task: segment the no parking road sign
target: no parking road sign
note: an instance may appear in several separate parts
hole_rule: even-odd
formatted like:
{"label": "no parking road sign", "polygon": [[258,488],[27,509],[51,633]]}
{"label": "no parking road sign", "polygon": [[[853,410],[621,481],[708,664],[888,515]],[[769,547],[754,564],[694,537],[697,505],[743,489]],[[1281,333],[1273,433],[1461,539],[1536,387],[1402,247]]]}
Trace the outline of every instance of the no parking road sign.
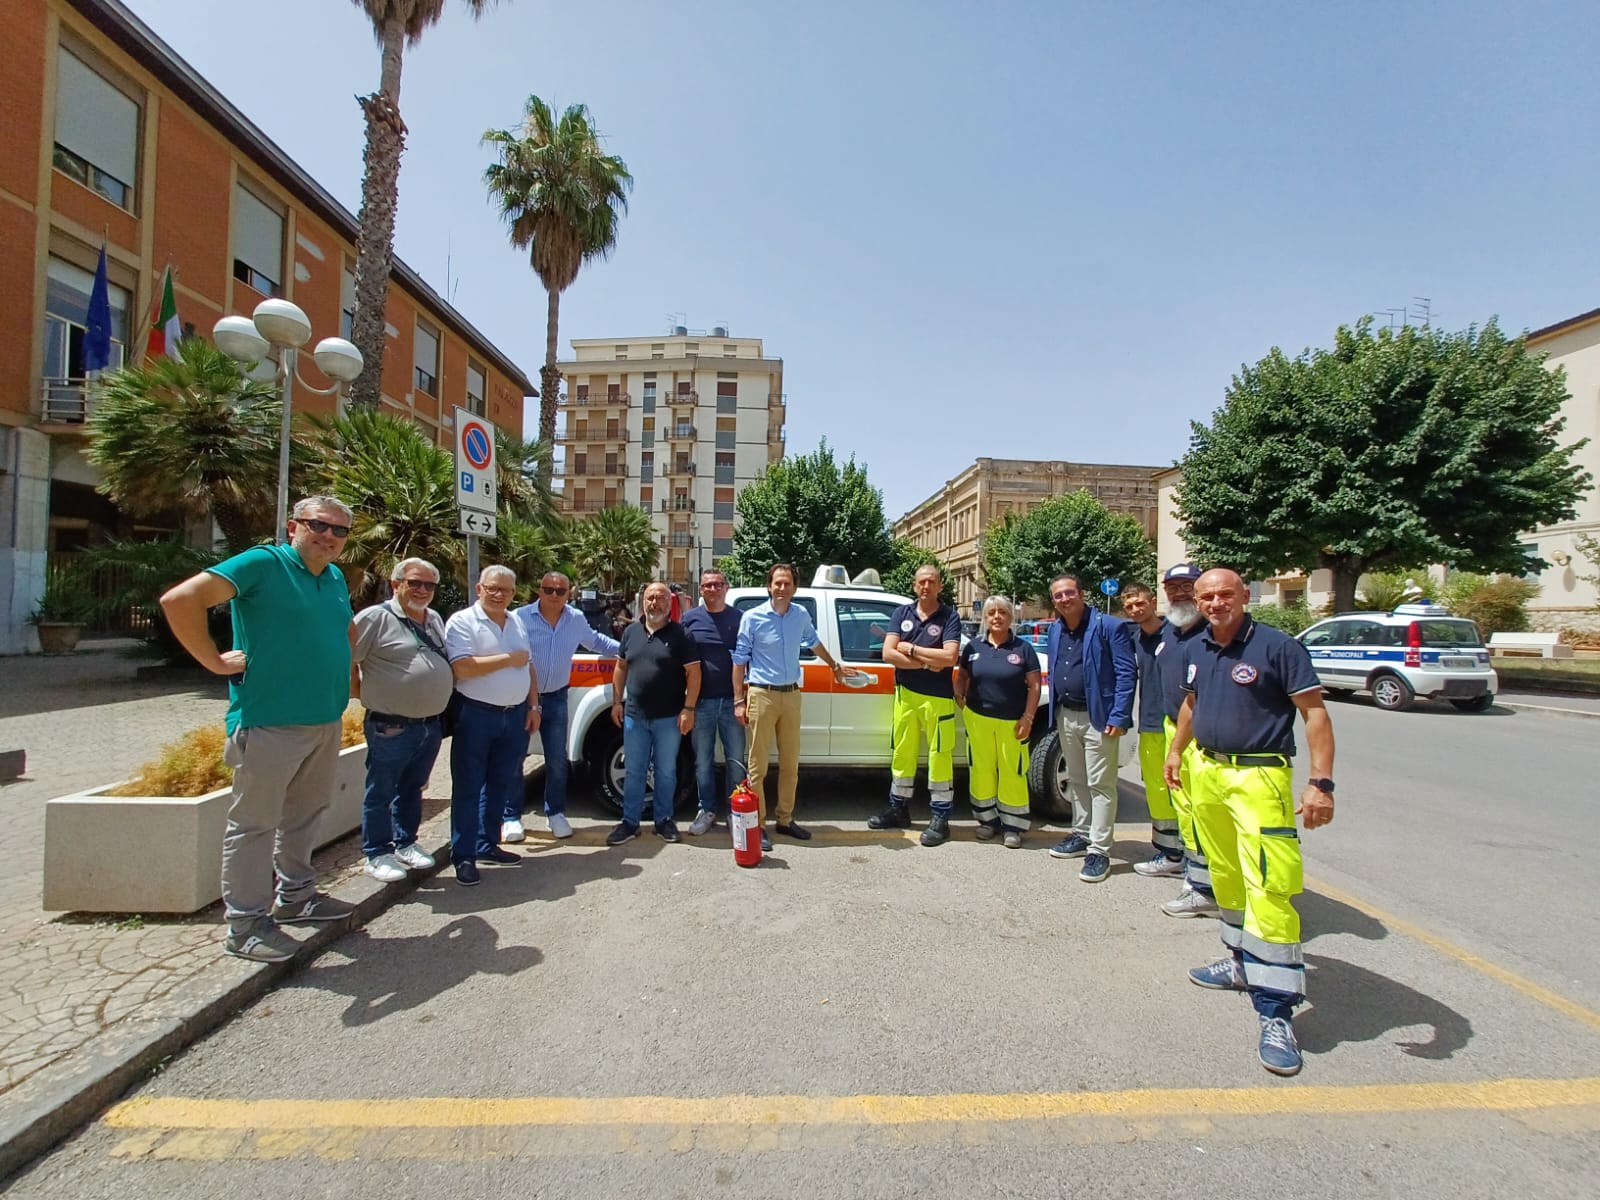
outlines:
{"label": "no parking road sign", "polygon": [[459,508],[491,513],[496,509],[495,427],[492,423],[457,406],[455,410],[455,449],[457,480],[457,503]]}

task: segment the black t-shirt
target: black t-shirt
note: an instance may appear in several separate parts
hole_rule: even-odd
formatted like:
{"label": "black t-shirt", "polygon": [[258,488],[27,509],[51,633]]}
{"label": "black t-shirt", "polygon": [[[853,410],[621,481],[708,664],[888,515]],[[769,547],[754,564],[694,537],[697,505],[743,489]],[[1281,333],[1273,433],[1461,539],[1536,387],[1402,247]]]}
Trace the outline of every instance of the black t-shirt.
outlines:
{"label": "black t-shirt", "polygon": [[1041,670],[1037,653],[1031,644],[1013,634],[1008,641],[997,647],[992,644],[986,634],[967,642],[958,661],[961,669],[971,676],[966,695],[967,707],[982,716],[1004,720],[1017,720],[1025,713],[1029,691],[1026,677]]}
{"label": "black t-shirt", "polygon": [[715,614],[702,605],[694,608],[684,615],[681,625],[693,639],[700,653],[701,669],[701,686],[699,694],[700,699],[731,699],[733,695],[731,654],[736,645],[742,613],[728,605]]}
{"label": "black t-shirt", "polygon": [[1084,648],[1090,625],[1090,615],[1086,609],[1076,630],[1069,626],[1064,618],[1057,618],[1060,629],[1052,688],[1057,702],[1066,701],[1077,707],[1086,705],[1086,686],[1084,666]]}
{"label": "black t-shirt", "polygon": [[693,639],[680,624],[670,621],[652,634],[642,619],[626,627],[621,637],[619,656],[627,663],[625,712],[630,716],[653,720],[676,715],[683,709],[686,696],[686,665],[700,662],[700,654]]}
{"label": "black t-shirt", "polygon": [[[947,642],[959,644],[961,633],[959,613],[952,607],[941,603],[931,617],[925,619],[918,613],[916,602],[898,606],[892,617],[890,632],[896,634],[902,644],[909,643],[928,649],[942,649]],[[895,685],[920,694],[948,698],[953,697],[953,668],[940,671],[926,669],[906,670],[896,668]]]}
{"label": "black t-shirt", "polygon": [[1296,709],[1292,696],[1321,689],[1306,648],[1295,638],[1247,617],[1228,646],[1217,646],[1208,632],[1183,644],[1185,690],[1194,693],[1193,736],[1202,748],[1233,754],[1276,753],[1292,756],[1296,750],[1293,732]]}
{"label": "black t-shirt", "polygon": [[1164,709],[1159,660],[1168,625],[1164,619],[1162,625],[1152,634],[1136,628],[1138,679],[1138,732],[1161,732],[1164,728]]}

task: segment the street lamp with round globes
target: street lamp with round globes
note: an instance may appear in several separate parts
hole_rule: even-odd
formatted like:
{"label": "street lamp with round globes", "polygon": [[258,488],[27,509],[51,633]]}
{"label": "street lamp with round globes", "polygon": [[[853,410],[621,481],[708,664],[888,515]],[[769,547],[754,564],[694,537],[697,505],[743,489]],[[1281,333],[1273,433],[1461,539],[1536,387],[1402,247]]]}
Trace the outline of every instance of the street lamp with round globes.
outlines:
{"label": "street lamp with round globes", "polygon": [[222,317],[213,328],[214,343],[230,358],[254,368],[262,364],[274,346],[281,352],[273,374],[280,387],[282,406],[279,465],[277,488],[277,541],[287,542],[288,486],[291,434],[291,396],[294,383],[318,395],[338,395],[345,385],[360,375],[364,361],[358,348],[344,338],[330,337],[320,340],[311,354],[319,370],[335,381],[332,388],[316,388],[305,381],[298,372],[298,353],[312,335],[311,323],[301,308],[284,299],[270,298],[257,305],[251,318],[236,315]]}

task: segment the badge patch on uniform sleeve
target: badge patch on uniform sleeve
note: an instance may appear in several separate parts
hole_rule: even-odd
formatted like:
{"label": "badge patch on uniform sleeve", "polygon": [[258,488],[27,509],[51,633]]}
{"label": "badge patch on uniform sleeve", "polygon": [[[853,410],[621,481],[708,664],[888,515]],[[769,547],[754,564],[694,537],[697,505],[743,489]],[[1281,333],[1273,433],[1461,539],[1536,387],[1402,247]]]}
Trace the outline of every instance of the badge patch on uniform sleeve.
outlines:
{"label": "badge patch on uniform sleeve", "polygon": [[1191,684],[1195,681],[1197,674],[1197,664],[1191,663],[1187,667],[1186,682]]}
{"label": "badge patch on uniform sleeve", "polygon": [[1231,677],[1233,681],[1242,685],[1249,685],[1256,681],[1259,675],[1257,668],[1248,663],[1240,662],[1231,669]]}
{"label": "badge patch on uniform sleeve", "polygon": [[913,621],[909,619],[902,620],[901,628],[902,632],[908,633],[913,629],[914,625]]}

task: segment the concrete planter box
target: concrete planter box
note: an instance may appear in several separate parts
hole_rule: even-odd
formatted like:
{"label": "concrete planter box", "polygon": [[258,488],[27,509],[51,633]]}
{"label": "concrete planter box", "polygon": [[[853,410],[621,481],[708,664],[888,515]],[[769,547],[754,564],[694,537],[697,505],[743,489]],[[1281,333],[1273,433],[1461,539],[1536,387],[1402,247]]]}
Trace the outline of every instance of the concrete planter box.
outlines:
{"label": "concrete planter box", "polygon": [[[193,798],[105,796],[111,786],[47,801],[43,879],[43,909],[50,911],[169,913],[191,913],[206,907],[221,897],[220,861],[231,791],[227,788]],[[333,798],[319,819],[316,842],[319,847],[338,840],[360,827],[364,787],[366,745],[341,750]]]}

